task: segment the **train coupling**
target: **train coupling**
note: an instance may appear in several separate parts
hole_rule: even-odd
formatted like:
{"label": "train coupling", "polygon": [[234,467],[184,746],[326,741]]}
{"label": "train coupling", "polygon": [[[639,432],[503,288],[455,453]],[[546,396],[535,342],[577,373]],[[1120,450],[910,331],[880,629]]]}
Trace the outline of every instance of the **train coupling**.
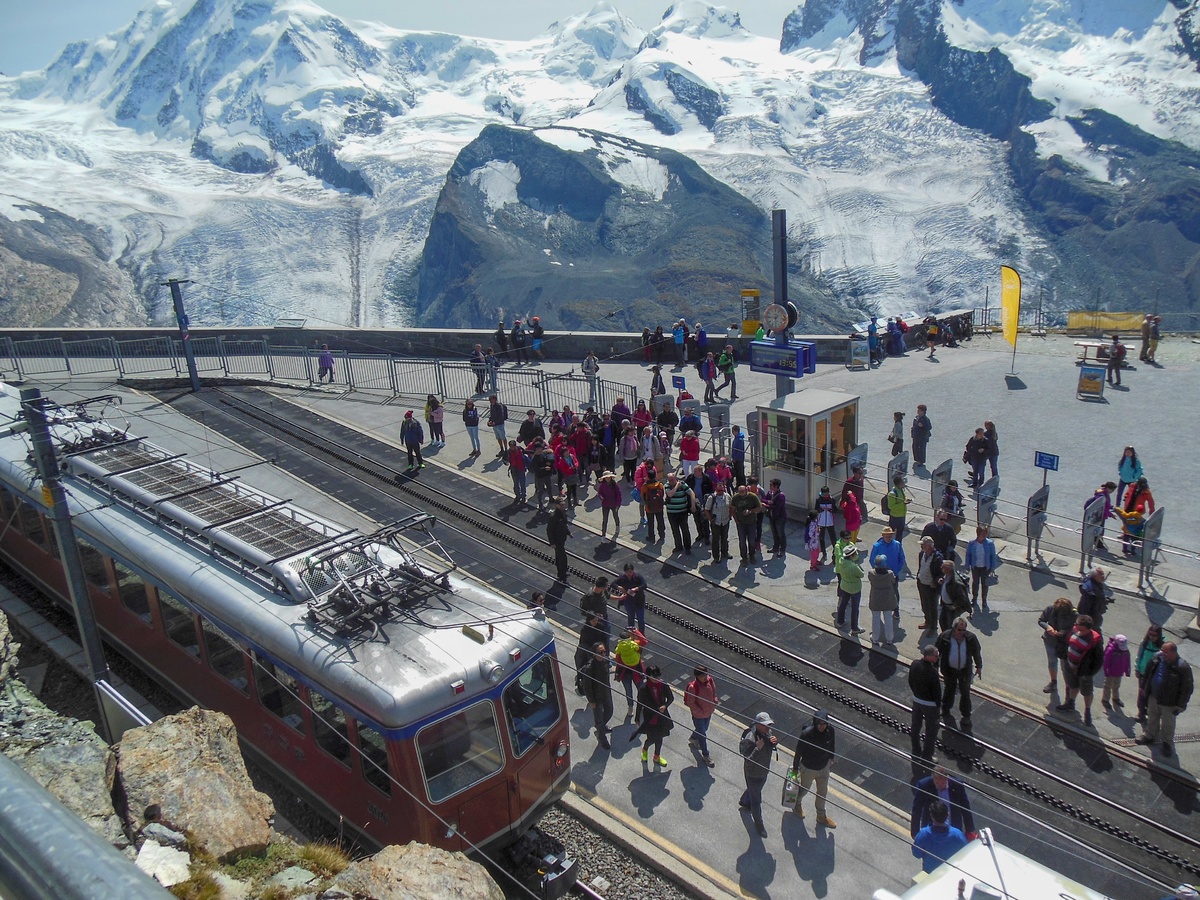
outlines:
{"label": "train coupling", "polygon": [[568,856],[565,850],[558,853],[545,855],[541,860],[538,869],[541,878],[540,887],[543,900],[558,900],[569,892],[577,881],[579,865],[578,860]]}

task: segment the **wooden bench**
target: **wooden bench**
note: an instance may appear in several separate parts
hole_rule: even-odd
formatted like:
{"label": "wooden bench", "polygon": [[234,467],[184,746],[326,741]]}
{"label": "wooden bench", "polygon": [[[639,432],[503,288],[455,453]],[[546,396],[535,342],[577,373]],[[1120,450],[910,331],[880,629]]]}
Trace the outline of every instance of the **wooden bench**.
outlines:
{"label": "wooden bench", "polygon": [[[1073,342],[1075,346],[1081,348],[1078,363],[1085,364],[1091,362],[1107,366],[1108,360],[1107,352],[1102,356],[1101,351],[1107,351],[1111,344],[1105,341],[1092,341],[1082,340]],[[1128,345],[1126,345],[1126,359],[1122,361],[1121,368],[1129,368],[1128,357]]]}

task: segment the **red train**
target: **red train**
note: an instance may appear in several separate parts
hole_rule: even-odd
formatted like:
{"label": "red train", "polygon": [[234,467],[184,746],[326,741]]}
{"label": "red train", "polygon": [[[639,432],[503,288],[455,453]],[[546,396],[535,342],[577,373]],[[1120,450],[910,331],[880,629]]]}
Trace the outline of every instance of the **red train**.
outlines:
{"label": "red train", "polygon": [[[420,514],[366,535],[119,432],[61,423],[52,428],[95,616],[105,635],[186,701],[229,713],[243,742],[302,792],[376,845],[419,841],[453,850],[489,852],[519,837],[567,789],[570,771],[567,712],[551,626],[540,612],[528,610],[461,575],[431,531],[432,518]],[[0,536],[0,555],[31,580],[66,603],[67,584],[26,438],[0,437],[0,521],[10,523]],[[17,418],[20,399],[7,385],[0,388],[0,415]]]}

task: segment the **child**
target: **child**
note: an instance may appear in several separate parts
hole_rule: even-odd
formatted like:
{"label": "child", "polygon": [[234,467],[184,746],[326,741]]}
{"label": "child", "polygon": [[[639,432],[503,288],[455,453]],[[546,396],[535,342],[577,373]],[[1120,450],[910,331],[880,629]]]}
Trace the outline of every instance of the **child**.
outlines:
{"label": "child", "polygon": [[1109,640],[1103,655],[1103,669],[1105,677],[1102,698],[1102,704],[1105,709],[1111,710],[1113,706],[1124,707],[1119,695],[1120,683],[1123,677],[1131,674],[1131,657],[1126,636],[1119,634]]}
{"label": "child", "polygon": [[820,531],[818,524],[818,514],[814,511],[810,511],[807,516],[805,527],[805,544],[810,556],[810,566],[809,571],[816,572],[821,571],[820,556],[821,552]]}

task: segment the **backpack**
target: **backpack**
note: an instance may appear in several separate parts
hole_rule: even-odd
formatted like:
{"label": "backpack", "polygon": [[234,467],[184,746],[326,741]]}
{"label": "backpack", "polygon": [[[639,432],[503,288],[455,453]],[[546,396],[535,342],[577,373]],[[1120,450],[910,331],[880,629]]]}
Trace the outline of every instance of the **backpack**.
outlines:
{"label": "backpack", "polygon": [[881,498],[881,509],[884,514],[890,516],[889,495],[884,493]]}

